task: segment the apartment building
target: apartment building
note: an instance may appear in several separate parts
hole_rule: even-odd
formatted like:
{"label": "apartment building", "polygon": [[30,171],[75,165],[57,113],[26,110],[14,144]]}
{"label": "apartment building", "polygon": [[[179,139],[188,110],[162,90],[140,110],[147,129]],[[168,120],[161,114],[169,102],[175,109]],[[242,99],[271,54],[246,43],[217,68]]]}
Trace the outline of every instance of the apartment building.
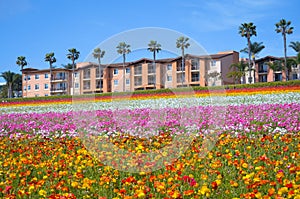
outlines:
{"label": "apartment building", "polygon": [[[235,51],[228,51],[204,56],[200,56],[187,54],[184,59],[185,63],[182,68],[182,57],[177,57],[173,58],[159,59],[154,63],[152,59],[144,58],[131,62],[126,62],[123,67],[123,63],[117,63],[106,65],[104,64],[99,67],[97,63],[89,62],[77,63],[74,75],[72,77],[72,70],[66,69],[53,69],[52,73],[51,84],[49,75],[50,73],[49,69],[40,70],[29,68],[23,70],[23,87],[24,89],[23,96],[27,97],[67,94],[87,94],[104,92],[116,92],[142,90],[183,87],[190,86],[213,86],[230,84],[234,83],[232,79],[227,78],[226,74],[230,71],[231,64],[239,62],[239,53]],[[35,79],[36,74],[39,78]],[[38,89],[30,89],[33,87]],[[51,85],[51,93],[50,90],[50,83]]]}
{"label": "apartment building", "polygon": [[255,74],[255,81],[258,82],[265,82],[282,81],[291,80],[300,79],[300,67],[299,65],[295,65],[291,67],[291,72],[290,70],[288,79],[286,76],[286,72],[282,66],[282,70],[279,69],[275,71],[271,69],[269,65],[270,63],[281,62],[284,60],[282,57],[267,56],[260,59],[256,60],[255,69],[256,73]]}
{"label": "apartment building", "polygon": [[70,94],[70,89],[71,71],[67,69],[52,69],[52,77],[50,77],[50,70],[48,69],[40,70],[32,68],[27,68],[22,70],[22,91],[23,97],[35,97],[44,96],[57,95]]}

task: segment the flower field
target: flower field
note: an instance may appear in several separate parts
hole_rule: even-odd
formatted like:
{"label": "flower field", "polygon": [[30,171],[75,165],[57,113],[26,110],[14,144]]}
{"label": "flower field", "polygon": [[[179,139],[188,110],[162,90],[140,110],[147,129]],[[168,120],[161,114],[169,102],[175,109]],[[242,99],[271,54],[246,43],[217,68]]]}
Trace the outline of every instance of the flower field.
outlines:
{"label": "flower field", "polygon": [[266,198],[300,198],[300,86],[288,87],[227,90],[220,92],[197,91],[192,94],[183,93],[175,94],[164,93],[149,95],[135,95],[124,97],[99,97],[75,101],[71,99],[17,102],[1,102],[0,111],[0,198],[50,198],[54,199],[83,198],[109,199],[114,198]]}

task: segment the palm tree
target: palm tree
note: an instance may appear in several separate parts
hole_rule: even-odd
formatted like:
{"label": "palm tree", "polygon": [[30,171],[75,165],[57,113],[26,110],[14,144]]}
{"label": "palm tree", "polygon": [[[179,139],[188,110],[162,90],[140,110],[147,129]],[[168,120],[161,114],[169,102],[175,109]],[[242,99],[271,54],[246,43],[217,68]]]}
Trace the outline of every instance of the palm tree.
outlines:
{"label": "palm tree", "polygon": [[[228,73],[227,77],[230,78],[238,78],[236,77],[240,76],[240,78],[244,77],[247,66],[247,64],[243,61],[241,61],[237,63],[231,64],[230,68],[231,70],[233,67],[234,71],[233,71],[229,73]],[[235,82],[237,81],[235,80],[234,80]]]}
{"label": "palm tree", "polygon": [[126,54],[129,54],[131,52],[130,47],[130,45],[125,43],[126,42],[120,42],[118,46],[115,48],[117,48],[117,52],[123,56],[123,93],[125,90],[125,68]]}
{"label": "palm tree", "polygon": [[295,51],[297,52],[295,53],[299,53],[300,51],[300,42],[298,41],[294,42],[290,42],[289,48],[290,47]]}
{"label": "palm tree", "polygon": [[158,52],[161,51],[161,44],[157,43],[157,41],[151,40],[149,44],[148,45],[148,50],[151,52],[153,52],[153,66],[156,71],[156,53],[160,53]]}
{"label": "palm tree", "polygon": [[286,35],[288,34],[292,34],[293,32],[294,27],[290,27],[291,23],[291,21],[286,21],[285,19],[281,19],[278,23],[275,24],[276,28],[275,31],[278,33],[282,33],[284,46],[284,68],[286,72],[286,80],[288,80],[289,76],[287,68],[287,55],[286,50],[287,52],[286,45]]}
{"label": "palm tree", "polygon": [[206,76],[209,78],[212,78],[213,80],[212,86],[215,86],[215,83],[218,78],[220,78],[220,73],[216,71],[214,71],[210,73]]}
{"label": "palm tree", "polygon": [[101,93],[102,84],[101,83],[101,76],[102,72],[101,67],[101,58],[103,58],[105,54],[105,51],[100,49],[101,48],[96,48],[95,50],[94,48],[93,57],[98,60],[99,68],[99,79],[100,77],[99,81],[99,85],[100,93]]}
{"label": "palm tree", "polygon": [[275,72],[278,71],[282,71],[283,67],[282,69],[282,62],[278,60],[273,62],[269,62],[266,64],[270,67],[268,68],[273,70],[273,81],[275,81]]}
{"label": "palm tree", "polygon": [[296,66],[300,65],[300,51],[295,58],[288,58],[287,61],[287,68],[290,72],[292,69],[292,67],[298,67]]}
{"label": "palm tree", "polygon": [[[263,42],[254,42],[250,44],[250,49],[252,60],[252,66],[255,67],[255,58],[257,58],[259,53],[266,47],[263,44]],[[240,51],[241,52],[248,54],[249,52],[248,53],[248,48],[245,48]]]}
{"label": "palm tree", "polygon": [[75,92],[74,79],[76,77],[74,77],[76,65],[75,64],[75,60],[77,60],[79,58],[80,52],[75,49],[76,48],[74,48],[68,49],[69,53],[67,54],[67,58],[71,60],[72,62],[72,80],[73,94],[73,96]]}
{"label": "palm tree", "polygon": [[[26,57],[24,56],[21,56],[17,57],[16,65],[17,64],[21,69],[19,70],[23,71],[24,67],[28,65],[27,64]],[[26,82],[26,97],[27,95],[27,90],[28,78],[26,72],[25,74],[26,78],[25,76]]]}
{"label": "palm tree", "polygon": [[9,71],[5,71],[7,72],[2,72],[0,76],[6,81],[6,83],[8,90],[8,98],[12,98],[13,90],[13,85],[16,80],[16,73]]}
{"label": "palm tree", "polygon": [[182,76],[181,74],[182,88],[183,86],[183,82],[184,80],[183,77],[184,79],[183,74],[183,69],[185,68],[185,64],[184,55],[185,57],[184,51],[186,47],[187,49],[190,45],[190,43],[188,43],[189,38],[181,36],[181,37],[178,38],[176,42],[176,47],[181,49],[182,57],[181,72]]}
{"label": "palm tree", "polygon": [[51,53],[47,53],[45,56],[45,61],[48,62],[49,62],[50,68],[50,96],[52,91],[52,89],[51,91],[52,85],[52,68],[53,68],[52,64],[56,62],[56,57],[55,59],[54,54],[52,51]]}
{"label": "palm tree", "polygon": [[249,23],[244,23],[239,26],[239,33],[242,37],[246,37],[247,38],[248,48],[248,64],[249,74],[249,78],[248,80],[250,84],[252,83],[251,68],[251,40],[250,40],[252,36],[256,36],[257,35],[256,30],[256,26],[251,22]]}

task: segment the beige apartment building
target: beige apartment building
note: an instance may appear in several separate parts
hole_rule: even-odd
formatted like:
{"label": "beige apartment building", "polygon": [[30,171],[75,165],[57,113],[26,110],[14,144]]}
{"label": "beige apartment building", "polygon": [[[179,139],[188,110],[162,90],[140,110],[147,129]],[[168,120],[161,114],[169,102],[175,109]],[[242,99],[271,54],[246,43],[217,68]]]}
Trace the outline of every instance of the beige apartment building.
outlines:
{"label": "beige apartment building", "polygon": [[208,86],[234,84],[233,80],[226,77],[226,74],[231,71],[230,65],[239,61],[239,53],[235,51],[229,51],[205,56],[200,56],[187,54],[185,57],[185,64],[182,68],[182,57],[159,59],[154,63],[152,59],[143,58],[132,62],[126,62],[123,67],[123,63],[116,63],[108,65],[101,65],[100,71],[98,64],[90,62],[77,63],[74,75],[72,77],[72,70],[66,69],[52,69],[52,76],[50,84],[50,69],[40,70],[29,68],[23,70],[23,97],[43,96],[67,94],[87,94],[105,92],[116,92],[142,90],[183,87],[190,86]]}

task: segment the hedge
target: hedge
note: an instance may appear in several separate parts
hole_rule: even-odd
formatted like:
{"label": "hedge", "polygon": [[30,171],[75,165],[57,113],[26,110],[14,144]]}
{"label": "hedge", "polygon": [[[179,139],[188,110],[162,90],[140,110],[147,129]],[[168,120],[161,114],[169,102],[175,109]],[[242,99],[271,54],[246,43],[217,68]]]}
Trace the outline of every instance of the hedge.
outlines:
{"label": "hedge", "polygon": [[[284,81],[272,82],[259,83],[251,84],[240,84],[232,85],[218,86],[204,87],[198,86],[192,87],[193,90],[198,91],[213,90],[234,89],[256,88],[271,87],[277,87],[296,86],[300,86],[300,80],[290,80],[292,81],[282,82]],[[86,97],[91,96],[102,97],[113,96],[111,95],[118,96],[129,95],[154,94],[167,93],[178,92],[182,92],[187,91],[191,89],[191,87],[184,87],[180,88],[175,88],[171,89],[167,88],[166,89],[148,90],[140,90],[132,92],[120,92],[95,94],[91,94],[83,95]],[[70,95],[58,95],[60,96],[34,97],[24,98],[0,99],[2,101],[10,102],[21,101],[47,100],[60,99],[70,99],[73,97]]]}

